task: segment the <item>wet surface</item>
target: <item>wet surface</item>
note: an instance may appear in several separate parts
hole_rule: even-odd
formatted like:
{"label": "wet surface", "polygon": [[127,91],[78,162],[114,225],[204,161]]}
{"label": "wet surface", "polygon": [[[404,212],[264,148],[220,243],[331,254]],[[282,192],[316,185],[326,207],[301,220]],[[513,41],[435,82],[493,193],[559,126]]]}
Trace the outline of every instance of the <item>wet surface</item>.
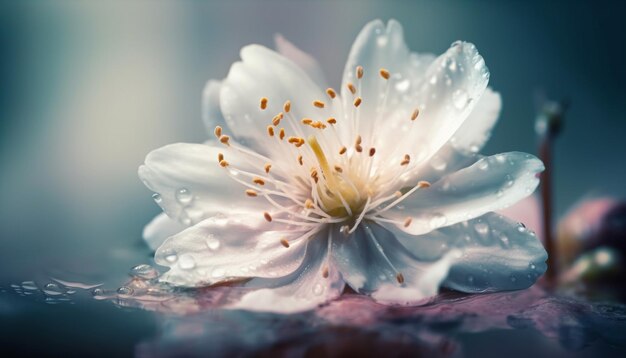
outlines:
{"label": "wet surface", "polygon": [[474,356],[543,357],[566,356],[570,357],[619,356],[626,354],[626,306],[617,303],[597,302],[592,303],[580,298],[547,292],[538,286],[522,291],[471,295],[443,291],[431,304],[420,307],[390,307],[377,304],[367,297],[347,292],[338,300],[316,310],[299,314],[287,315],[229,310],[221,307],[241,294],[240,289],[225,286],[199,290],[179,290],[156,282],[156,271],[149,265],[138,265],[130,270],[130,279],[121,287],[107,287],[96,282],[82,283],[59,279],[31,280],[0,287],[0,311],[4,350],[17,354],[55,355],[61,354],[156,357],[226,355],[280,356],[357,355],[413,356],[418,355],[453,357]]}

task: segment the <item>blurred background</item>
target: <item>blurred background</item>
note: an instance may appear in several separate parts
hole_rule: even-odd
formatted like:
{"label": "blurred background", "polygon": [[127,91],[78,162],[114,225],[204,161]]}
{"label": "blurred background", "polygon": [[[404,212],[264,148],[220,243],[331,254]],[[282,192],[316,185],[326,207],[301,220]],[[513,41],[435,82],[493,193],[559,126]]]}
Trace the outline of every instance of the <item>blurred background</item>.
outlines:
{"label": "blurred background", "polygon": [[[231,0],[223,1],[6,1],[0,2],[0,288],[45,274],[102,282],[124,276],[130,266],[149,261],[149,251],[141,244],[141,229],[159,210],[135,173],[148,151],[173,142],[202,142],[207,136],[201,121],[200,95],[207,79],[224,77],[243,45],[256,42],[273,48],[273,34],[279,33],[320,60],[332,85],[337,86],[352,41],[365,23],[376,18],[395,18],[403,24],[407,43],[413,51],[440,54],[455,40],[475,42],[491,72],[491,86],[503,96],[503,111],[485,154],[514,150],[536,153],[534,93],[541,88],[552,99],[568,98],[571,103],[562,135],[557,140],[554,162],[555,217],[582,198],[594,195],[626,196],[626,140],[626,32],[623,21],[624,8],[619,2],[547,1],[278,1]],[[0,315],[18,333],[29,313],[19,313],[19,304],[0,301]],[[151,319],[147,313],[132,313],[142,317],[135,321],[137,335],[150,335]],[[115,312],[86,311],[87,319],[114,320]],[[126,321],[118,324],[133,332]]]}

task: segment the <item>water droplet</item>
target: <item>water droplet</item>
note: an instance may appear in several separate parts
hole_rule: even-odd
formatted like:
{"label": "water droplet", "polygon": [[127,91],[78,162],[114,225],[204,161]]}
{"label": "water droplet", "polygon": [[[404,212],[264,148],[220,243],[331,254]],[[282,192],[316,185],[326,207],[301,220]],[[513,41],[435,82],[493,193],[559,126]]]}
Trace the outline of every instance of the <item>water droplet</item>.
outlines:
{"label": "water droplet", "polygon": [[402,93],[407,91],[408,90],[410,86],[410,82],[407,78],[403,80],[396,83],[395,87],[397,91]]}
{"label": "water droplet", "polygon": [[442,171],[446,169],[447,165],[447,162],[437,155],[435,155],[430,161],[430,166],[431,164],[432,168],[438,171]]}
{"label": "water droplet", "polygon": [[320,295],[323,293],[323,288],[321,284],[317,283],[318,284],[315,284],[313,288],[313,292],[314,294],[319,296]]}
{"label": "water droplet", "polygon": [[511,275],[510,277],[510,281],[513,283],[514,283],[518,280],[517,279],[515,276]]}
{"label": "water droplet", "polygon": [[457,89],[457,90],[453,92],[452,98],[454,106],[458,109],[460,110],[464,109],[467,105],[469,101],[468,100],[468,95],[466,91],[461,89]]}
{"label": "water droplet", "polygon": [[507,174],[505,177],[505,187],[509,187],[513,186],[514,182],[513,177],[512,179],[511,175]]}
{"label": "water droplet", "polygon": [[217,267],[219,268],[216,268],[212,271],[211,276],[214,278],[218,278],[224,276],[226,272],[225,273],[225,269],[221,268]]}
{"label": "water droplet", "polygon": [[487,170],[489,168],[489,164],[487,160],[483,159],[484,160],[480,160],[477,165],[478,165],[478,168],[482,170]]}
{"label": "water droplet", "polygon": [[451,48],[454,47],[460,46],[462,43],[462,41],[458,40],[456,41],[454,41],[450,46]]}
{"label": "water droplet", "polygon": [[193,200],[193,196],[189,190],[185,188],[182,188],[176,191],[176,199],[179,203],[184,205],[188,204]]}
{"label": "water droplet", "polygon": [[178,261],[178,265],[181,269],[185,270],[189,270],[193,269],[196,265],[196,264],[195,260],[191,254],[185,254],[181,255]]}
{"label": "water droplet", "polygon": [[499,236],[500,241],[501,241],[504,246],[508,246],[509,244],[509,238],[503,233],[502,232]]}
{"label": "water droplet", "polygon": [[92,295],[95,297],[99,296],[103,296],[105,292],[104,291],[104,290],[100,288],[97,288],[92,291]]}
{"label": "water droplet", "polygon": [[147,264],[141,264],[132,268],[130,272],[130,275],[138,278],[145,279],[153,279],[157,277],[158,276],[158,272],[156,269],[151,266]]}
{"label": "water droplet", "polygon": [[43,291],[46,295],[53,296],[61,295],[64,293],[60,287],[56,284],[52,283],[49,283],[45,285]]}
{"label": "water droplet", "polygon": [[472,275],[468,275],[467,278],[467,280],[471,285],[474,281],[474,277]]}
{"label": "water droplet", "polygon": [[25,290],[34,291],[32,290],[37,290],[38,288],[34,282],[35,281],[26,281],[22,282],[22,288]]}
{"label": "water droplet", "polygon": [[206,244],[209,249],[213,251],[217,250],[220,246],[220,241],[214,237],[210,237],[206,239]]}
{"label": "water droplet", "polygon": [[477,222],[474,226],[475,230],[480,234],[482,235],[486,235],[489,231],[489,225],[483,222]]}
{"label": "water droplet", "polygon": [[437,76],[435,75],[433,75],[430,80],[430,84],[434,85],[435,84],[437,83]]}
{"label": "water droplet", "polygon": [[534,263],[530,263],[529,266],[529,267],[531,270],[535,270],[536,269],[536,265]]}
{"label": "water droplet", "polygon": [[455,72],[456,72],[457,68],[457,62],[455,60],[451,60],[451,61],[448,67],[450,71]]}
{"label": "water droplet", "polygon": [[502,154],[497,154],[496,156],[495,154],[495,159],[500,163],[504,163],[506,159],[504,155]]}
{"label": "water droplet", "polygon": [[163,200],[160,194],[158,193],[154,193],[152,196],[152,197],[155,202],[155,203],[160,204],[164,201]]}
{"label": "water droplet", "polygon": [[169,263],[173,263],[177,261],[178,260],[178,256],[176,252],[168,250],[167,251],[162,253],[161,256]]}
{"label": "water droplet", "polygon": [[388,40],[387,36],[379,36],[377,39],[377,44],[382,47],[383,46],[385,46],[387,44]]}
{"label": "water droplet", "polygon": [[496,191],[496,195],[498,198],[502,197],[504,193],[503,190],[500,189]]}
{"label": "water droplet", "polygon": [[123,295],[132,295],[134,291],[133,290],[132,288],[126,286],[122,286],[117,289],[117,293]]}
{"label": "water droplet", "polygon": [[436,229],[441,227],[445,225],[447,221],[447,219],[444,214],[437,213],[432,216],[429,222],[430,226],[432,229]]}
{"label": "water droplet", "polygon": [[528,231],[526,227],[522,224],[520,224],[517,228],[518,232],[522,233],[526,233]]}

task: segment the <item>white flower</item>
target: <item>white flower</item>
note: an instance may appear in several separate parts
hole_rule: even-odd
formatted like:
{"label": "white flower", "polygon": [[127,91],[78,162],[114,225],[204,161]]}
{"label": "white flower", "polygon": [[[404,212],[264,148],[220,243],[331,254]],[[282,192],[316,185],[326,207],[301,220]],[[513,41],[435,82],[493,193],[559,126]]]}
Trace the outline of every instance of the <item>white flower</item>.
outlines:
{"label": "white flower", "polygon": [[440,284],[466,293],[526,288],[545,270],[546,252],[533,234],[520,225],[494,213],[531,194],[538,184],[537,174],[543,170],[542,162],[529,154],[511,152],[483,158],[476,154],[486,141],[501,108],[500,95],[487,88],[489,73],[474,45],[457,41],[441,56],[411,53],[405,45],[401,26],[393,20],[385,27],[381,20],[367,24],[354,43],[346,65],[340,92],[327,88],[317,62],[280,37],[276,38],[280,54],[256,44],[242,48],[241,61],[233,64],[225,81],[209,81],[204,94],[205,122],[217,139],[204,144],[173,144],[151,152],[138,174],[155,195],[155,200],[169,217],[161,215],[146,227],[144,236],[156,250],[155,262],[170,268],[160,279],[178,286],[198,287],[235,280],[251,290],[229,307],[284,312],[310,309],[339,296],[346,285],[385,304],[417,304],[436,294]]}

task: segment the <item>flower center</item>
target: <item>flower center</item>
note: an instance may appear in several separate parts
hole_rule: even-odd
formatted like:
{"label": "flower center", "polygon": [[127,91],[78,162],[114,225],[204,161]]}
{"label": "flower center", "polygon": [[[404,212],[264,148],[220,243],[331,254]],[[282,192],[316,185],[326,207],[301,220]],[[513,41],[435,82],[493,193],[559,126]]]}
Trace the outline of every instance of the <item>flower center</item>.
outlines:
{"label": "flower center", "polygon": [[[324,176],[324,182],[318,182],[317,187],[317,191],[326,213],[334,217],[358,216],[365,207],[366,197],[362,192],[366,192],[366,186],[357,178],[351,178],[347,180],[332,170],[324,153],[315,136],[310,136],[307,141],[312,150],[315,155]],[[346,175],[350,176],[351,172],[347,172]]]}

